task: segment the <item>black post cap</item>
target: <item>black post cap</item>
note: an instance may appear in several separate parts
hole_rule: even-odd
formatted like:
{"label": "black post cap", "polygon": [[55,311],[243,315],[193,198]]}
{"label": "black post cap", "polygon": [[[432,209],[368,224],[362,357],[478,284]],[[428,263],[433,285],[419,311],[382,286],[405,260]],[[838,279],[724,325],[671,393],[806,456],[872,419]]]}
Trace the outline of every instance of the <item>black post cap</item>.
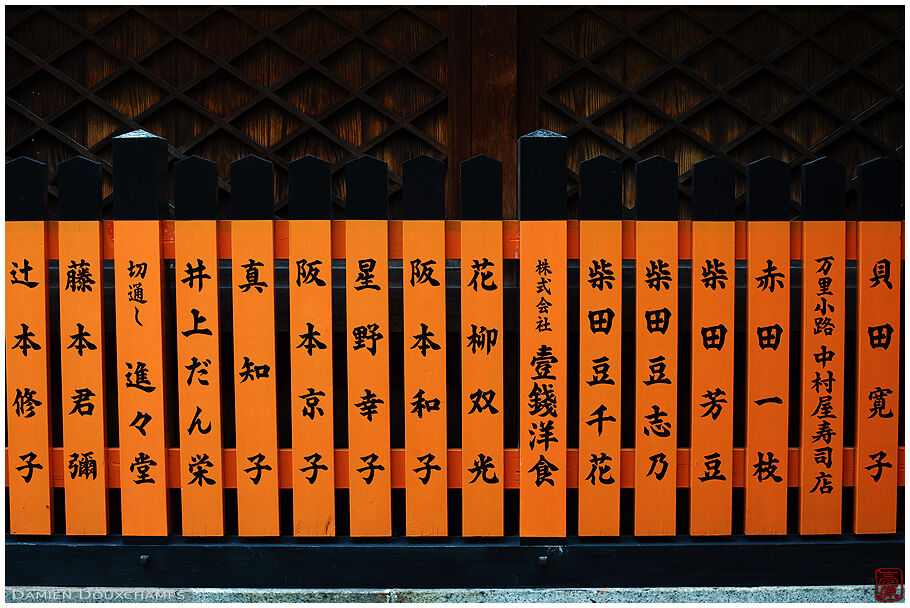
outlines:
{"label": "black post cap", "polygon": [[274,203],[273,197],[274,183],[274,170],[271,162],[254,155],[249,155],[241,159],[232,162],[230,167],[231,179],[231,206],[232,220],[272,220]]}
{"label": "black post cap", "polygon": [[790,221],[789,167],[786,162],[770,157],[765,157],[747,165],[746,169],[747,187],[747,219],[753,221]]}
{"label": "black post cap", "polygon": [[78,156],[69,159],[59,164],[57,175],[58,199],[58,219],[62,221],[100,221],[102,217],[100,164],[84,157]]}
{"label": "black post cap", "polygon": [[622,164],[618,161],[602,155],[583,161],[579,167],[579,220],[619,220],[622,216]]}
{"label": "black post cap", "polygon": [[692,221],[733,221],[735,217],[735,166],[729,161],[717,156],[713,156],[694,164],[693,168],[692,185],[693,194],[692,201]]}
{"label": "black post cap", "polygon": [[678,167],[676,163],[660,156],[653,156],[635,164],[636,196],[635,212],[637,220],[664,221],[678,220]]}
{"label": "black post cap", "polygon": [[882,157],[858,165],[857,171],[859,220],[878,221],[899,221],[903,219],[903,199],[904,187],[902,177],[902,168],[900,164]]}
{"label": "black post cap", "polygon": [[461,220],[502,220],[502,162],[484,155],[478,155],[461,162],[460,166],[461,206]]}
{"label": "black post cap", "polygon": [[308,155],[289,163],[288,168],[288,219],[297,219],[318,220],[331,219],[332,211],[331,184],[331,164],[313,155]]}
{"label": "black post cap", "polygon": [[347,195],[346,200],[346,219],[388,219],[388,167],[387,163],[372,157],[365,155],[349,161],[345,165],[345,174]]}
{"label": "black post cap", "polygon": [[176,220],[217,220],[217,167],[216,163],[197,156],[190,156],[174,164],[174,203]]}
{"label": "black post cap", "polygon": [[823,157],[802,165],[802,220],[846,220],[846,178],[845,167],[827,157]]}
{"label": "black post cap", "polygon": [[115,220],[155,220],[167,218],[169,214],[166,189],[167,179],[167,143],[164,139],[142,130],[137,130],[114,138],[112,147],[113,159],[113,214]]}
{"label": "black post cap", "polygon": [[518,138],[518,176],[519,220],[567,220],[566,164],[567,160],[567,137],[545,130],[538,130]]}
{"label": "black post cap", "polygon": [[47,219],[47,164],[26,157],[20,157],[6,163],[6,199],[5,208],[7,221],[43,221]]}
{"label": "black post cap", "polygon": [[402,165],[403,175],[403,207],[402,218],[408,220],[434,220],[445,219],[446,214],[445,203],[445,162],[423,155],[406,160]]}

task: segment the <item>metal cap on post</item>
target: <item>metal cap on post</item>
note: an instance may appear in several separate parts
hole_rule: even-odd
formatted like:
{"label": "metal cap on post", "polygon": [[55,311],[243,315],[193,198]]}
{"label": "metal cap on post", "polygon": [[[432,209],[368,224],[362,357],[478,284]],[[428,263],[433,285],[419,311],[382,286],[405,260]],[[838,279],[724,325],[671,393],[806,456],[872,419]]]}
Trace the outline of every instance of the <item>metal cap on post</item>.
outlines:
{"label": "metal cap on post", "polygon": [[100,221],[102,217],[101,197],[102,199],[100,164],[84,157],[78,156],[58,164],[57,186],[58,190],[58,219],[62,221]]}
{"label": "metal cap on post", "polygon": [[586,220],[620,220],[622,216],[622,163],[601,155],[582,162],[579,167],[579,219]]}
{"label": "metal cap on post", "polygon": [[635,212],[637,220],[666,221],[673,221],[678,219],[678,167],[676,163],[660,156],[653,156],[635,164],[636,196]]}
{"label": "metal cap on post", "polygon": [[405,161],[402,165],[403,173],[403,205],[402,218],[406,220],[444,220],[446,216],[445,199],[445,163],[426,155],[422,155]]}
{"label": "metal cap on post", "polygon": [[308,155],[288,164],[288,219],[297,220],[312,220],[331,219],[332,211],[331,184],[331,164],[315,156]]}
{"label": "metal cap on post", "polygon": [[802,219],[817,221],[844,221],[846,217],[846,175],[844,166],[826,157],[823,157],[802,166]]}
{"label": "metal cap on post", "polygon": [[370,156],[365,155],[347,162],[345,166],[345,173],[347,193],[346,202],[346,219],[388,219],[388,164]]}
{"label": "metal cap on post", "polygon": [[902,168],[900,164],[882,157],[858,165],[857,170],[858,204],[858,219],[870,221],[899,221],[903,219],[903,195]]}
{"label": "metal cap on post", "polygon": [[717,156],[714,156],[694,164],[692,182],[692,221],[733,221],[735,216],[735,168],[732,163]]}
{"label": "metal cap on post", "polygon": [[25,157],[20,157],[6,163],[6,196],[5,209],[7,221],[42,221],[47,219],[47,164]]}
{"label": "metal cap on post", "polygon": [[566,168],[567,150],[567,137],[545,130],[538,130],[519,138],[518,151],[518,180],[519,220],[567,220]]}
{"label": "metal cap on post", "polygon": [[790,221],[789,166],[784,162],[771,157],[765,157],[747,165],[746,171],[747,185],[746,218],[751,221]]}
{"label": "metal cap on post", "polygon": [[231,212],[233,220],[273,220],[273,204],[274,172],[272,163],[254,155],[249,155],[231,163]]}
{"label": "metal cap on post", "polygon": [[141,129],[113,138],[113,189],[114,203],[113,216],[115,220],[154,220],[165,219],[169,216],[167,194],[165,190],[167,179],[167,142],[163,139]]}
{"label": "metal cap on post", "polygon": [[174,184],[174,203],[176,220],[217,220],[217,164],[197,156],[192,156],[175,163],[173,176]]}
{"label": "metal cap on post", "polygon": [[461,220],[502,220],[502,162],[484,155],[478,155],[461,162],[460,166]]}

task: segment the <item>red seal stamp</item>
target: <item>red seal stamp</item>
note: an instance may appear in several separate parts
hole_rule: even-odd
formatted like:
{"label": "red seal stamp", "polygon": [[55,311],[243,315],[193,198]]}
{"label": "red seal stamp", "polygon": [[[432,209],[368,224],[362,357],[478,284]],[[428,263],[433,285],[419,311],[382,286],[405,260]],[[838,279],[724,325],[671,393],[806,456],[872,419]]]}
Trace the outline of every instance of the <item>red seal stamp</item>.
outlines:
{"label": "red seal stamp", "polygon": [[876,601],[883,602],[895,602],[900,601],[904,598],[903,579],[903,574],[901,568],[878,568],[875,572],[875,595]]}

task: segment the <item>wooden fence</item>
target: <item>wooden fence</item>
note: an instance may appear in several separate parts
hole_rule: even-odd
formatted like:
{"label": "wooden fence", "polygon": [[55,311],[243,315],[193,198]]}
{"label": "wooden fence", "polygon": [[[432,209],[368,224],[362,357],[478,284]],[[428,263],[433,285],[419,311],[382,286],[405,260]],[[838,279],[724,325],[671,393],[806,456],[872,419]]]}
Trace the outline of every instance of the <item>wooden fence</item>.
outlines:
{"label": "wooden fence", "polygon": [[[823,157],[803,166],[801,221],[791,221],[788,165],[768,157],[747,165],[747,221],[734,221],[736,167],[716,157],[694,165],[692,221],[678,221],[677,164],[658,156],[636,163],[635,220],[623,219],[620,163],[601,156],[581,164],[579,220],[566,219],[566,138],[539,131],[519,139],[519,221],[501,220],[503,174],[500,162],[480,155],[461,164],[461,221],[444,218],[445,164],[425,156],[404,163],[402,220],[389,220],[386,163],[365,156],[346,163],[346,219],[331,219],[330,164],[311,156],[290,163],[288,220],[273,219],[273,165],[252,155],[231,164],[231,219],[217,219],[215,164],[195,156],[175,163],[169,196],[164,140],[138,131],[114,139],[114,220],[101,220],[99,165],[81,157],[62,162],[58,174],[58,219],[48,221],[46,165],[23,157],[7,163],[6,217],[7,465],[10,534],[241,536],[441,536],[538,538],[690,535],[895,534],[904,476],[902,347],[903,185],[901,165],[881,158],[858,166],[858,220],[846,221],[844,167]],[[52,513],[62,497],[64,516]]]}

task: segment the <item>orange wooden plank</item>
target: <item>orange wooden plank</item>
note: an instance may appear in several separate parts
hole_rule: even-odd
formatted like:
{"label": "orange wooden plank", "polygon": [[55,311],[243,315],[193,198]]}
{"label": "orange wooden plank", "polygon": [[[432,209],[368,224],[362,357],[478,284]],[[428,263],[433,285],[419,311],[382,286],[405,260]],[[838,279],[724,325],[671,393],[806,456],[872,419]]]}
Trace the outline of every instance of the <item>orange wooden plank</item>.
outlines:
{"label": "orange wooden plank", "polygon": [[466,457],[459,468],[462,491],[462,535],[467,536],[499,536],[503,535],[504,517],[503,363],[502,226],[500,221],[472,220],[461,223],[461,301],[462,447]]}
{"label": "orange wooden plank", "polygon": [[167,468],[163,341],[162,268],[159,221],[155,220],[117,220],[114,225],[116,231],[114,269],[120,449],[124,457],[124,466],[120,467],[122,524],[123,535],[131,536],[165,536],[169,530],[167,480]]}
{"label": "orange wooden plank", "polygon": [[234,220],[232,224],[232,272],[235,408],[237,457],[236,470],[238,481],[238,531],[241,536],[277,536],[279,531],[276,365],[273,242],[273,226],[271,220]]}
{"label": "orange wooden plank", "polygon": [[842,509],[844,386],[845,225],[843,221],[803,221],[802,234],[803,251],[802,296],[802,348],[800,458],[800,488],[799,517],[801,534],[837,534],[841,532]]}
{"label": "orange wooden plank", "polygon": [[[71,535],[104,535],[108,533],[107,475],[105,422],[106,418],[106,400],[104,381],[103,262],[101,254],[101,223],[97,221],[66,221],[59,224],[58,245],[61,258],[60,271],[61,391],[63,399],[63,442],[66,456],[65,493],[66,534]],[[85,348],[76,349],[79,324],[83,327]]]}
{"label": "orange wooden plank", "polygon": [[9,518],[11,534],[51,534],[53,518],[51,489],[50,438],[50,395],[48,389],[48,295],[45,230],[44,221],[6,221],[6,264],[8,280],[6,284],[6,338],[10,349],[6,354],[7,436],[8,448],[13,455],[13,462],[8,462],[7,477],[9,484]]}
{"label": "orange wooden plank", "polygon": [[[579,325],[579,453],[581,460],[577,470],[577,483],[579,491],[578,534],[582,536],[615,536],[619,535],[621,387],[622,315],[622,221],[584,220],[581,224],[579,234]],[[612,315],[611,328],[607,329],[600,321]]]}
{"label": "orange wooden plank", "polygon": [[566,395],[567,325],[567,301],[566,222],[545,220],[521,222],[520,293],[520,356],[519,360],[520,386],[520,510],[519,533],[526,537],[561,537],[566,535],[566,420],[568,408]]}
{"label": "orange wooden plank", "polygon": [[346,272],[346,308],[348,345],[348,424],[349,430],[350,522],[351,536],[391,536],[390,420],[389,363],[388,252],[388,222],[384,220],[348,220],[346,224],[345,249],[347,253]]}
{"label": "orange wooden plank", "polygon": [[329,220],[291,220],[289,228],[289,273],[292,425],[294,508],[294,534],[298,536],[335,536],[335,512],[334,489],[335,466],[333,444],[334,413],[332,323],[331,229]]}
{"label": "orange wooden plank", "polygon": [[677,423],[678,281],[677,221],[641,221],[636,228],[636,388],[635,425],[636,437],[635,470],[634,527],[635,535],[675,535],[676,513],[676,467]]}
{"label": "orange wooden plank", "polygon": [[[855,484],[854,532],[863,534],[896,532],[897,519],[897,497],[898,475],[896,459],[898,445],[899,415],[898,389],[900,380],[901,292],[900,252],[901,248],[901,221],[864,221],[859,223],[858,234],[857,286],[856,450],[859,460],[854,470]],[[887,334],[894,338],[886,344],[883,338]]]}
{"label": "orange wooden plank", "polygon": [[745,454],[748,469],[744,484],[745,508],[744,530],[746,534],[785,534],[787,522],[787,486],[796,482],[790,476],[788,444],[790,303],[790,278],[788,258],[790,229],[787,221],[755,221],[749,223],[747,277],[747,333],[746,441]]}
{"label": "orange wooden plank", "polygon": [[176,322],[179,420],[181,455],[179,470],[182,477],[181,490],[182,534],[186,536],[219,536],[224,534],[223,465],[222,460],[220,326],[218,299],[218,263],[216,247],[216,228],[214,220],[181,220],[175,222]]}
{"label": "orange wooden plank", "polygon": [[691,447],[693,462],[690,468],[690,535],[730,535],[732,526],[732,474],[733,440],[735,256],[735,226],[731,221],[694,221],[692,225],[692,300],[691,353],[692,378],[691,397]]}

